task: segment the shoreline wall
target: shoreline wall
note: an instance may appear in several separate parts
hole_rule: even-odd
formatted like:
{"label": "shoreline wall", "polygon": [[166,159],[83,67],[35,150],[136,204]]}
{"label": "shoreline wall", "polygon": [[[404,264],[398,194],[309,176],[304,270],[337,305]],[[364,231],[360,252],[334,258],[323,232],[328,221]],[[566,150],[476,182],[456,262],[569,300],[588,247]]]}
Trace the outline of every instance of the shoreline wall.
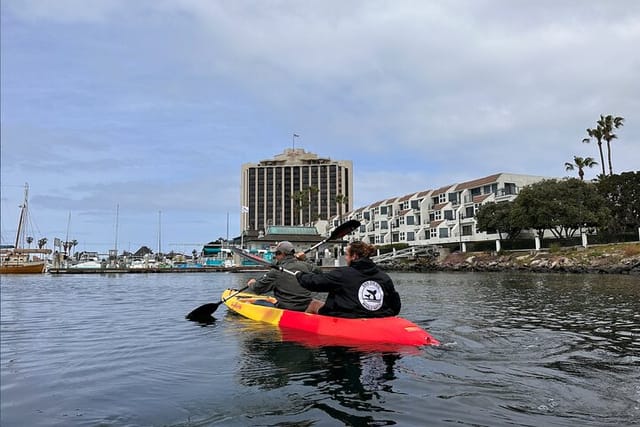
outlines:
{"label": "shoreline wall", "polygon": [[573,248],[551,253],[538,251],[501,253],[475,252],[462,253],[458,252],[445,255],[438,258],[419,258],[395,260],[378,264],[383,270],[394,271],[407,271],[426,272],[433,271],[486,272],[514,271],[535,272],[560,272],[578,274],[615,274],[640,275],[640,243],[609,245],[601,247],[579,248]]}

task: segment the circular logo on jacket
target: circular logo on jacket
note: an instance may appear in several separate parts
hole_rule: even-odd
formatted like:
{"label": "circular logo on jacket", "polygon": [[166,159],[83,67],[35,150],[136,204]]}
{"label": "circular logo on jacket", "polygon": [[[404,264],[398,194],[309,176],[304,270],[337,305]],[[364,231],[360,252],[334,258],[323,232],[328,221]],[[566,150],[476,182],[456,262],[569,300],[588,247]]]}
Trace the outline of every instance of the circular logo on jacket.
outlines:
{"label": "circular logo on jacket", "polygon": [[384,294],[382,287],[380,284],[374,281],[367,281],[362,283],[359,289],[358,295],[361,305],[368,310],[373,311],[378,310],[382,306]]}

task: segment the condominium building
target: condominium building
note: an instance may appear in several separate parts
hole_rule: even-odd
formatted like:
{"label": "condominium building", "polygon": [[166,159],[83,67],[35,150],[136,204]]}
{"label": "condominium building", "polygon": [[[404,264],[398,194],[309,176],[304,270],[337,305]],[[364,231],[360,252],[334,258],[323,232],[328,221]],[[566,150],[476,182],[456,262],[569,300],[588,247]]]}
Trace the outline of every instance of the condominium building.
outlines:
{"label": "condominium building", "polygon": [[241,184],[241,231],[264,230],[273,225],[281,226],[310,225],[319,220],[327,220],[332,217],[340,218],[344,213],[353,210],[353,167],[351,161],[324,158],[300,148],[290,148],[271,159],[263,160],[256,164],[248,163],[242,165]]}
{"label": "condominium building", "polygon": [[405,243],[413,246],[424,245],[434,245],[498,239],[498,234],[489,234],[477,231],[475,215],[480,206],[485,203],[511,201],[515,199],[522,187],[548,178],[544,177],[504,173],[496,174],[466,182],[447,185],[433,190],[427,190],[381,200],[349,212],[341,218],[335,217],[330,219],[329,228],[333,228],[346,219],[355,219],[361,221],[361,226],[350,238],[378,245],[397,243]]}

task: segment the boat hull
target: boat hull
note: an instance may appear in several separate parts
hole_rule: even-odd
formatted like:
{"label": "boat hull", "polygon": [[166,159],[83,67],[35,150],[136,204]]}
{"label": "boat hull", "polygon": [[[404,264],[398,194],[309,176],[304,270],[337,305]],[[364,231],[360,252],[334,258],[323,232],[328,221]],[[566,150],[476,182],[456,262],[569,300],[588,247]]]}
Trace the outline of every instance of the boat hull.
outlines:
{"label": "boat hull", "polygon": [[276,301],[273,297],[265,296],[259,296],[247,293],[240,293],[236,294],[236,290],[228,289],[222,293],[222,300],[229,309],[243,316],[256,321],[267,323],[281,327],[299,330],[322,336],[333,337],[344,342],[393,344],[415,346],[439,345],[439,341],[414,323],[400,317],[372,318],[362,318],[356,319],[333,317],[281,309],[258,304],[262,303],[275,303]]}
{"label": "boat hull", "polygon": [[40,274],[44,273],[46,266],[46,262],[19,262],[13,263],[9,261],[5,263],[0,264],[0,274]]}

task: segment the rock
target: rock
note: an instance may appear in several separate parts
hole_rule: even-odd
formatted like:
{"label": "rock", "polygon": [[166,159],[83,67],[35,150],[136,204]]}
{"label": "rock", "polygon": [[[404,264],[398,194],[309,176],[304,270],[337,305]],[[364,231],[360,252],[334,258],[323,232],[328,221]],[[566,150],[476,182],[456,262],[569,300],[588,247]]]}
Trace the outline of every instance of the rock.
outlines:
{"label": "rock", "polygon": [[532,252],[528,255],[513,255],[503,252],[499,254],[480,252],[470,254],[454,253],[440,259],[432,258],[417,258],[410,260],[394,260],[379,264],[381,268],[385,270],[426,272],[431,271],[516,271],[585,273],[608,274],[625,274],[640,275],[640,243],[595,246],[588,248],[564,249],[559,253],[551,253],[540,251]]}

